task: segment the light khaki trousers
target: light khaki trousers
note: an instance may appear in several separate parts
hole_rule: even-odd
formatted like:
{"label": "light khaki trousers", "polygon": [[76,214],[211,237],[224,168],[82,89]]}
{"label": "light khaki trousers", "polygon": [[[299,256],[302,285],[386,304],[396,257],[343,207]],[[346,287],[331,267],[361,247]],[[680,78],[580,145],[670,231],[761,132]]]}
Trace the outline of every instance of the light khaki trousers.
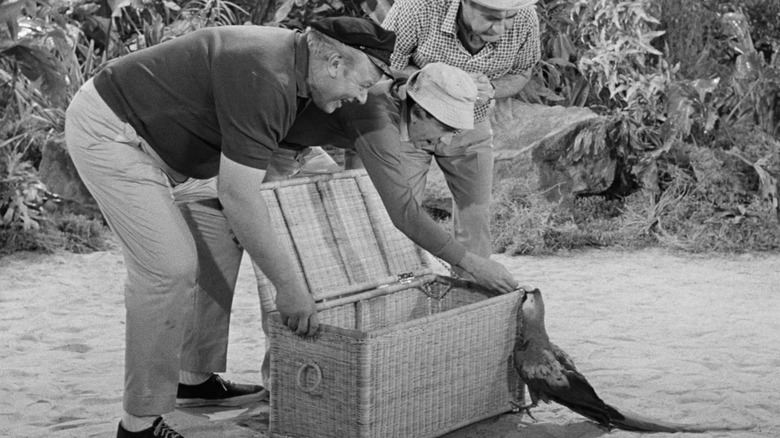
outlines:
{"label": "light khaki trousers", "polygon": [[122,122],[101,99],[90,80],[74,97],[67,111],[65,133],[69,152],[83,181],[96,200],[106,220],[121,242],[127,271],[125,290],[126,328],[124,408],[128,413],[139,416],[163,414],[174,410],[179,370],[220,372],[225,369],[230,310],[242,252],[231,239],[227,222],[217,203],[216,180],[186,179],[166,166],[129,124]]}

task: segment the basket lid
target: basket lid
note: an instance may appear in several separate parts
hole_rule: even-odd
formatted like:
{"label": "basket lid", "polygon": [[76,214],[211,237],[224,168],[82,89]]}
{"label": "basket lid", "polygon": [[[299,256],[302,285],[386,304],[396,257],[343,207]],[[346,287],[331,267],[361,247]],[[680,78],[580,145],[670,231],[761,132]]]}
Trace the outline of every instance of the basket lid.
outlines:
{"label": "basket lid", "polygon": [[[265,183],[261,192],[267,204],[274,232],[279,234],[285,250],[290,252],[297,263],[290,274],[302,276],[316,302],[398,281],[401,277],[422,275],[430,272],[428,260],[423,251],[394,226],[375,188],[364,170],[354,170],[332,174]],[[258,278],[261,303],[266,311],[276,310],[275,301],[276,290],[267,278]]]}

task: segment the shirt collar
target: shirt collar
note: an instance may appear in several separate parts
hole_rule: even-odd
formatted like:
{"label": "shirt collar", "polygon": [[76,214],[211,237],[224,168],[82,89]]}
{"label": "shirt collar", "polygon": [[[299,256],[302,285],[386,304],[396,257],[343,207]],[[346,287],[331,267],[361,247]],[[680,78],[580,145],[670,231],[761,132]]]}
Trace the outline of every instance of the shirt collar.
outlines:
{"label": "shirt collar", "polygon": [[440,30],[444,33],[449,34],[457,38],[456,24],[457,16],[460,6],[461,0],[452,0],[449,6],[446,14],[442,22]]}
{"label": "shirt collar", "polygon": [[310,91],[307,83],[307,79],[309,67],[309,53],[307,39],[304,35],[296,32],[295,39],[295,72],[297,91],[297,96],[306,99],[310,98]]}

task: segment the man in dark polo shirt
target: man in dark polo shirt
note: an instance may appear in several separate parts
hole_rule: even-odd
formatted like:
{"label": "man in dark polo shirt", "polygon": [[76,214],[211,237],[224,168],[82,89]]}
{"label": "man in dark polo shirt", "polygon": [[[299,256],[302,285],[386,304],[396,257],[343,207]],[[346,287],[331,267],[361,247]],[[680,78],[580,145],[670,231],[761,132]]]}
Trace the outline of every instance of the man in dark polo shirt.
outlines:
{"label": "man in dark polo shirt", "polygon": [[[233,291],[241,257],[230,236],[230,227],[251,257],[281,292],[276,303],[287,326],[301,335],[311,335],[319,328],[314,302],[301,281],[285,274],[292,261],[283,251],[276,235],[267,232],[268,210],[256,187],[263,181],[268,160],[300,111],[310,103],[329,113],[348,101],[365,102],[368,88],[381,78],[394,45],[394,35],[367,20],[342,17],[322,20],[303,33],[271,27],[237,26],[203,29],[113,61],[75,95],[66,115],[66,141],[77,170],[122,244],[128,275],[125,287],[126,333],[124,415],[118,429],[117,437],[181,437],[161,417],[174,409],[177,400],[191,406],[199,402],[244,401],[261,393],[260,386],[232,384],[189,363],[194,354],[181,355],[184,332],[209,323],[209,306],[199,306],[201,300],[214,300],[206,292],[215,282]],[[217,197],[224,211],[206,206]],[[208,370],[225,370],[218,363]],[[191,338],[185,350],[199,341]]]}

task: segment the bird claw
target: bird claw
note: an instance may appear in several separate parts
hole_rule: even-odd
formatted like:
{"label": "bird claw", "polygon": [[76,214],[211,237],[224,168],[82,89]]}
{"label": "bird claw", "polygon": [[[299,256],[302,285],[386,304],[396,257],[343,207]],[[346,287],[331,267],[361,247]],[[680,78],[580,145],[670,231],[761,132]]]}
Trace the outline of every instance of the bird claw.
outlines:
{"label": "bird claw", "polygon": [[536,422],[538,422],[538,420],[532,415],[530,409],[534,408],[538,405],[531,403],[533,404],[527,405],[521,405],[512,401],[510,401],[510,403],[513,407],[512,413],[516,413],[523,412]]}

